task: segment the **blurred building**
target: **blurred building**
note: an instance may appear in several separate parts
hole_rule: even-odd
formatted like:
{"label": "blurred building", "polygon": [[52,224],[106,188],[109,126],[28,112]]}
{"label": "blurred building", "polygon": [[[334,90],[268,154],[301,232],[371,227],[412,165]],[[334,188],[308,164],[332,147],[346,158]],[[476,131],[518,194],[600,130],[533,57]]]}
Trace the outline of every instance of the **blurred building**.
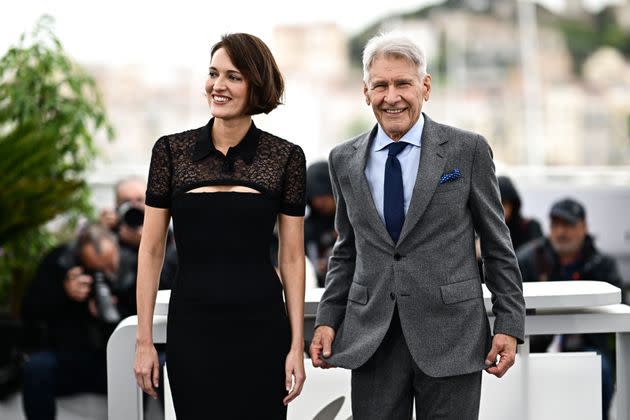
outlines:
{"label": "blurred building", "polygon": [[[303,25],[285,25],[274,27],[273,38],[273,50],[286,81],[286,105],[273,112],[266,122],[269,129],[302,146],[309,160],[316,160],[326,158],[329,150],[344,139],[354,134],[347,129],[362,119],[370,119],[369,109],[363,99],[360,69],[351,69],[348,48],[349,37],[338,25],[331,23]],[[359,132],[367,125],[358,123]]]}
{"label": "blurred building", "polygon": [[347,36],[341,28],[333,23],[325,23],[321,24],[299,25],[281,25],[274,28],[273,35],[273,45],[278,64],[285,76],[293,78],[298,78],[321,83],[328,83],[337,81],[345,78],[350,66],[347,44],[348,40]]}
{"label": "blurred building", "polygon": [[626,1],[612,7],[615,12],[615,17],[617,22],[621,27],[627,31],[630,31],[630,2]]}
{"label": "blurred building", "polygon": [[[553,23],[561,17],[537,7],[536,45],[530,52],[536,71],[533,75],[523,70],[518,1],[462,0],[460,7],[433,6],[410,16],[385,18],[371,29],[375,31],[397,30],[405,33],[424,47],[433,79],[433,92],[424,109],[436,120],[481,133],[490,141],[498,161],[511,166],[528,164],[530,146],[537,142],[544,154],[543,163],[553,165],[627,165],[630,161],[629,119],[630,111],[630,65],[627,58],[613,48],[603,48],[593,52],[584,61],[582,74],[578,74],[563,33]],[[284,104],[268,115],[255,116],[255,122],[262,128],[303,146],[309,161],[326,158],[330,149],[344,140],[370,128],[375,122],[370,107],[364,103],[361,69],[350,60],[350,35],[333,23],[282,25],[274,29],[270,45],[286,80]],[[93,67],[88,69],[95,76],[117,134],[116,142],[98,142],[105,154],[92,175],[94,183],[112,181],[129,174],[146,175],[152,145],[159,136],[203,125],[209,117],[204,91],[205,69],[158,69],[126,65]],[[541,138],[534,137],[528,129],[523,113],[532,100],[539,112]],[[620,26],[630,28],[630,2],[611,8]],[[568,2],[564,18],[588,20],[580,1]],[[524,85],[529,81],[535,85],[536,96],[525,94]]]}
{"label": "blurred building", "polygon": [[[534,18],[530,34],[534,36],[530,50],[523,54],[521,49],[528,47],[521,36],[519,3],[515,1],[462,1],[461,7],[436,6],[410,16],[384,19],[373,32],[399,30],[409,35],[425,48],[428,59],[428,68],[433,77],[433,94],[424,109],[438,120],[482,133],[489,139],[497,158],[508,164],[517,165],[530,163],[531,148],[537,148],[541,157],[540,164],[587,165],[627,164],[630,160],[630,148],[628,120],[630,113],[630,64],[619,51],[612,49],[596,51],[585,61],[583,78],[574,71],[575,65],[564,35],[556,24],[560,18],[583,22],[591,19],[579,0],[569,1],[563,16],[558,16],[540,7],[532,7]],[[630,7],[627,3],[615,7],[614,12],[618,21],[629,20]],[[533,130],[524,114],[533,107],[536,116],[537,130]],[[531,61],[524,66],[523,59]]]}

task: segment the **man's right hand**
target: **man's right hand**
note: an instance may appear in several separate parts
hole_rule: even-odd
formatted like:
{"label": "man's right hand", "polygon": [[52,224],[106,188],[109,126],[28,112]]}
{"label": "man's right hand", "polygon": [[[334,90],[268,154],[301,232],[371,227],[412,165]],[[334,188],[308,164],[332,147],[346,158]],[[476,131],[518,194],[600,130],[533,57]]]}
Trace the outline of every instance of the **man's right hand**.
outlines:
{"label": "man's right hand", "polygon": [[323,358],[329,358],[332,354],[332,346],[335,336],[335,331],[331,326],[321,325],[315,329],[313,338],[309,350],[313,366],[323,368],[325,369],[334,367],[326,362]]}
{"label": "man's right hand", "polygon": [[63,285],[65,292],[70,299],[79,302],[85,301],[88,297],[91,290],[92,280],[91,276],[83,273],[83,267],[75,266],[67,272]]}

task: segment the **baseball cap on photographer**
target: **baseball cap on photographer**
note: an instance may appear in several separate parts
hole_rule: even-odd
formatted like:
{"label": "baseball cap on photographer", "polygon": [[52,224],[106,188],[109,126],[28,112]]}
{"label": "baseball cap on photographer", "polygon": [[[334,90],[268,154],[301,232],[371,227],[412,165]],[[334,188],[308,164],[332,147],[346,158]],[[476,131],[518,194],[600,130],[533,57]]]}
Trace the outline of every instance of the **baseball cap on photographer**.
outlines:
{"label": "baseball cap on photographer", "polygon": [[586,213],[584,207],[580,203],[575,200],[568,198],[556,202],[552,206],[550,213],[550,218],[558,218],[563,220],[571,224],[575,224],[579,221],[585,221]]}

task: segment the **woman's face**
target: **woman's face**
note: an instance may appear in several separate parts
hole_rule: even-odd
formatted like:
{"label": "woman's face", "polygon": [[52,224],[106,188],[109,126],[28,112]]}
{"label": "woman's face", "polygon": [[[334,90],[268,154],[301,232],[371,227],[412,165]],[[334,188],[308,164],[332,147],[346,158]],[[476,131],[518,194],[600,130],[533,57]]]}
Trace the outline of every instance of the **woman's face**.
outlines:
{"label": "woman's face", "polygon": [[240,72],[233,64],[229,56],[224,48],[220,48],[215,53],[212,58],[208,77],[205,88],[207,94],[207,98],[211,113],[216,118],[226,119],[242,117],[248,101],[248,83]]}

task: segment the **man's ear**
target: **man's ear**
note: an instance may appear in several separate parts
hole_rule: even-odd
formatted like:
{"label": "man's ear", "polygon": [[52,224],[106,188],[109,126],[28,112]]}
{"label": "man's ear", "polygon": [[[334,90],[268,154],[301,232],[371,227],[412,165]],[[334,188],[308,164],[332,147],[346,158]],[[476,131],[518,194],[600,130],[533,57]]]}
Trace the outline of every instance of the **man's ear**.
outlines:
{"label": "man's ear", "polygon": [[370,98],[368,92],[368,88],[367,84],[364,83],[363,87],[363,91],[367,106],[371,104]]}
{"label": "man's ear", "polygon": [[430,97],[431,89],[431,80],[432,80],[431,76],[428,72],[427,74],[425,74],[422,80],[422,83],[424,92],[423,99],[426,101],[428,101]]}

